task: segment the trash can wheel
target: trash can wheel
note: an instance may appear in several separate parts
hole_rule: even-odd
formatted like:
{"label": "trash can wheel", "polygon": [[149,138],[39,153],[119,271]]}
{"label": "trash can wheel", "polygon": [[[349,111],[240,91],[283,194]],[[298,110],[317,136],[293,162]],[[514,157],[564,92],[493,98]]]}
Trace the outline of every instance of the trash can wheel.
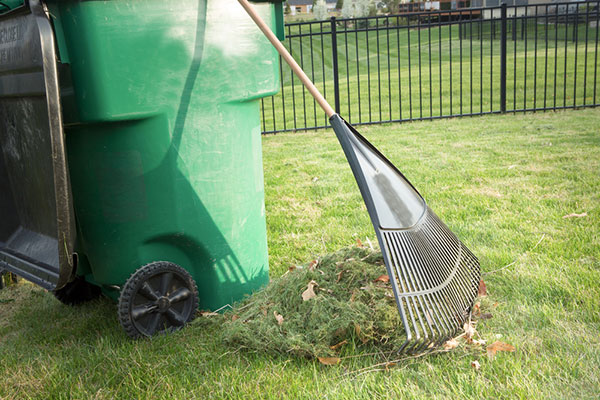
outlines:
{"label": "trash can wheel", "polygon": [[100,297],[101,293],[101,288],[86,281],[82,277],[78,276],[73,280],[60,289],[53,291],[54,296],[63,303],[67,305],[77,305]]}
{"label": "trash can wheel", "polygon": [[118,307],[119,320],[128,335],[133,338],[153,335],[158,332],[178,330],[195,317],[198,304],[198,292],[196,284],[190,274],[183,268],[173,263],[160,261],[148,264],[135,271],[127,281],[121,291]]}

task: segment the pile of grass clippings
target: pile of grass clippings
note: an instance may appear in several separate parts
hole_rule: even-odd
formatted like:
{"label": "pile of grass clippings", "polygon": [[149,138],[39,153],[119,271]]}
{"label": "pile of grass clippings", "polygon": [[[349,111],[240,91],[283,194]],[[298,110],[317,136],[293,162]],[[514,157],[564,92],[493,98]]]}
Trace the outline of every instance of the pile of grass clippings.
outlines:
{"label": "pile of grass clippings", "polygon": [[255,351],[293,355],[310,358],[335,356],[346,346],[375,345],[382,351],[398,349],[404,340],[404,333],[381,253],[364,248],[354,247],[345,249],[302,266],[292,267],[282,277],[272,280],[267,287],[244,300],[222,316],[223,325],[221,332],[226,343]]}

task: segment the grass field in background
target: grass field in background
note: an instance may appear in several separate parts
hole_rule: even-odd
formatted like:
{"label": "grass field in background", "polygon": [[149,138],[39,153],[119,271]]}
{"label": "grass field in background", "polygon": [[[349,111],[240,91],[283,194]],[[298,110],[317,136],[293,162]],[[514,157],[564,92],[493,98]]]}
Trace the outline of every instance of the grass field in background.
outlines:
{"label": "grass field in background", "polygon": [[[252,353],[222,344],[218,326],[204,323],[201,317],[181,332],[138,341],[129,340],[118,324],[115,304],[103,299],[75,308],[62,305],[48,293],[26,282],[0,290],[0,399],[46,398],[255,398],[356,399],[403,398],[502,398],[595,399],[600,391],[600,315],[598,311],[600,272],[600,109],[585,110],[482,117],[364,127],[359,130],[388,156],[422,193],[432,208],[479,258],[489,294],[482,302],[482,310],[493,316],[477,324],[478,333],[490,343],[498,339],[516,346],[515,353],[500,353],[491,361],[482,350],[462,346],[450,352],[400,360],[388,369],[374,366],[381,358],[370,354],[378,350],[351,343],[341,351],[342,363],[328,368],[317,361]],[[331,130],[266,136],[263,140],[271,277],[280,276],[293,264],[308,261],[368,238],[375,244],[374,233],[353,177]],[[470,367],[473,360],[482,364],[479,372]],[[573,213],[586,216],[564,218]]]}
{"label": "grass field in background", "polygon": [[[500,111],[500,36],[498,32],[492,41],[489,22],[482,23],[482,37],[478,37],[479,21],[464,24],[462,40],[457,25],[419,29],[397,29],[344,34],[342,28],[338,28],[338,50],[341,114],[353,123],[421,118],[433,116]],[[507,110],[592,104],[599,102],[597,62],[597,29],[579,24],[576,43],[572,27],[561,24],[537,25],[530,22],[527,32],[527,41],[522,40],[519,31],[514,42],[509,31],[507,45]],[[301,128],[327,125],[326,118],[314,101],[287,66],[283,66],[282,87],[277,95],[263,100],[263,131]],[[333,69],[331,51],[331,35],[287,39],[286,44],[303,68],[330,102],[334,105]],[[296,25],[292,32],[305,34],[310,32],[305,26],[301,33]]]}

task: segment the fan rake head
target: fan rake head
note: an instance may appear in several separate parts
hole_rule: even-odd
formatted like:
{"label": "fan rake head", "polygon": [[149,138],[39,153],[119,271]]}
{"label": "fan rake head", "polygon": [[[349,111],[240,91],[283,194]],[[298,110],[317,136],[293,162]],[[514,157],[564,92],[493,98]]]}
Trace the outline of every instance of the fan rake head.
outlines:
{"label": "fan rake head", "polygon": [[462,329],[476,298],[480,276],[480,269],[478,260],[445,225],[426,204],[422,196],[397,168],[351,126],[336,114],[330,120],[351,167],[368,210],[379,241],[407,338],[400,351],[412,353],[426,350],[444,342]]}
{"label": "fan rake head", "polygon": [[463,328],[478,292],[480,269],[478,260],[445,225],[428,206],[419,222],[410,229],[400,230],[380,230],[382,250],[405,330],[407,338],[400,351],[411,353],[423,351],[441,344],[449,338],[454,336]]}

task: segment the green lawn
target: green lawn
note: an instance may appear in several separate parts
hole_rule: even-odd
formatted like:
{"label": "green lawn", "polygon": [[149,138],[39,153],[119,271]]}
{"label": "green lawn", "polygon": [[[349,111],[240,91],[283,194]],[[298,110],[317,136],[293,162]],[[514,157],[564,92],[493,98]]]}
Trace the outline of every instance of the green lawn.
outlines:
{"label": "green lawn", "polygon": [[[500,111],[500,44],[499,23],[495,24],[496,34],[492,40],[490,22],[475,21],[463,25],[462,38],[458,25],[417,29],[388,30],[353,33],[344,33],[343,27],[338,28],[339,73],[341,114],[353,123],[376,121],[425,118],[433,116]],[[547,25],[530,23],[527,32],[527,41],[521,40],[520,29],[514,42],[511,33],[512,23],[510,20],[507,47],[506,110],[558,107],[598,103],[600,99],[596,63],[598,30],[579,23],[576,42],[572,26],[563,24]],[[264,100],[263,130],[268,131],[328,125],[326,118],[310,96],[287,66],[283,66],[282,88],[276,96]],[[333,71],[331,51],[331,35],[287,39],[287,47],[330,102],[334,104]],[[307,27],[291,26],[293,34],[317,33],[321,25]],[[477,35],[481,27],[483,36]],[[327,23],[323,30],[330,29]]]}
{"label": "green lawn", "polygon": [[[600,315],[599,311],[600,283],[600,109],[482,117],[364,127],[359,130],[390,158],[422,193],[432,208],[479,258],[490,295],[481,301],[483,311],[491,313],[493,318],[478,321],[477,330],[488,343],[498,340],[515,345],[515,353],[500,353],[491,361],[480,349],[461,346],[453,351],[400,360],[389,369],[373,367],[382,357],[370,354],[377,350],[351,345],[343,350],[341,364],[329,368],[314,360],[254,353],[222,344],[218,325],[204,323],[201,317],[183,331],[142,341],[130,341],[117,323],[116,305],[104,299],[74,309],[59,303],[50,294],[25,282],[0,291],[0,399],[41,398],[282,398],[442,398],[455,399],[478,398],[597,398],[600,388]],[[349,168],[331,130],[281,135],[263,137],[271,277],[279,276],[290,266],[356,243],[356,239],[376,241],[366,211]],[[470,366],[475,359],[482,365],[478,372]],[[572,213],[588,215],[582,217],[562,218]]]}

